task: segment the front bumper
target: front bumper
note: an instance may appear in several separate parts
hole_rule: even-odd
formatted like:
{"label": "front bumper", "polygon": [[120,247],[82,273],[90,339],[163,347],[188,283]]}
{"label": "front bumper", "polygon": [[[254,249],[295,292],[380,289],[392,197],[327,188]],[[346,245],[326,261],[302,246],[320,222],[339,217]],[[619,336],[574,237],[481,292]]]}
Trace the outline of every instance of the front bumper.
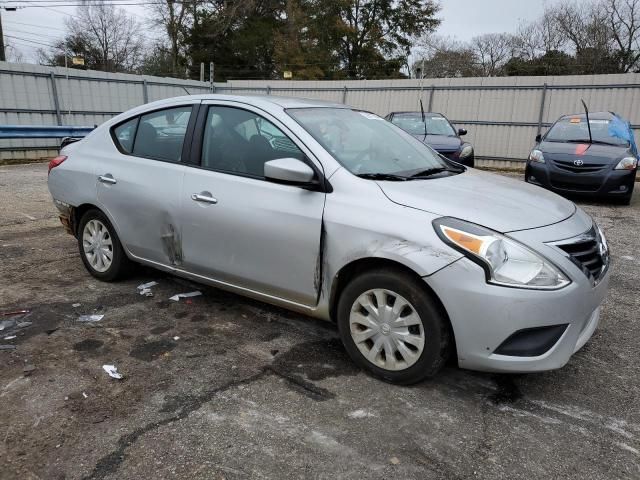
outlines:
{"label": "front bumper", "polygon": [[[601,305],[606,295],[609,279],[609,272],[605,273],[596,285],[581,271],[559,252],[553,252],[554,248],[547,245],[542,252],[571,278],[571,284],[559,290],[544,291],[504,287],[488,284],[483,269],[467,258],[463,258],[425,279],[442,302],[449,316],[455,337],[459,367],[475,370],[497,372],[534,372],[560,368],[568,362],[571,356],[589,340],[598,325]],[[510,337],[520,331],[566,324],[560,338],[543,353],[532,356],[501,355],[495,352]]]}
{"label": "front bumper", "polygon": [[632,194],[636,175],[636,171],[607,169],[592,173],[573,173],[559,168],[550,161],[544,164],[533,162],[528,162],[526,167],[525,176],[529,183],[541,186],[560,194],[571,195],[573,194],[615,198],[625,197]]}

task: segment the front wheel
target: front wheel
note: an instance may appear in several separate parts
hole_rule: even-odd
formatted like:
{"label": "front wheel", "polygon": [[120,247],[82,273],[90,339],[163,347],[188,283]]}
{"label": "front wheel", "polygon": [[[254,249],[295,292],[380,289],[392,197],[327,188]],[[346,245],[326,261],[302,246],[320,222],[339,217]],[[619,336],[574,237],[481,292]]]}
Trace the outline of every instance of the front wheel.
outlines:
{"label": "front wheel", "polygon": [[442,368],[449,352],[450,336],[447,320],[423,285],[410,275],[400,271],[376,270],[362,274],[351,281],[343,291],[338,304],[338,324],[341,337],[347,351],[355,362],[369,371],[375,376],[392,383],[411,384],[433,376]]}
{"label": "front wheel", "polygon": [[121,278],[130,272],[132,263],[126,256],[115,230],[105,215],[97,209],[93,209],[86,212],[82,217],[78,226],[78,244],[81,258],[86,268],[92,276],[104,281],[112,281]]}

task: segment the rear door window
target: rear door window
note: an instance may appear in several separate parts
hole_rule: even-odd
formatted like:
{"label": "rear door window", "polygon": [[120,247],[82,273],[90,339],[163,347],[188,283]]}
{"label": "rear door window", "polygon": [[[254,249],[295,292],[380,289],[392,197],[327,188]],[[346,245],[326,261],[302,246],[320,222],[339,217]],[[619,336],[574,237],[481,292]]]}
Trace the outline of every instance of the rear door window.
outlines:
{"label": "rear door window", "polygon": [[135,137],[132,154],[138,156],[173,162],[180,162],[184,140],[192,109],[191,105],[157,111],[141,116]]}

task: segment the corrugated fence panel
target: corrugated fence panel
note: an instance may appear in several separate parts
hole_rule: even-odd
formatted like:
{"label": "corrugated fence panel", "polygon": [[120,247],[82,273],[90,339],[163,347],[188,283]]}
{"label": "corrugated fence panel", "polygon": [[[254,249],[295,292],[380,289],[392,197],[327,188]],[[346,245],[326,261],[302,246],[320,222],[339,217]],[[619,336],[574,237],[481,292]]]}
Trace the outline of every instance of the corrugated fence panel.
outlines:
{"label": "corrugated fence panel", "polygon": [[[215,92],[226,94],[266,94],[317,99],[337,103],[343,103],[382,115],[395,111],[419,111],[421,98],[425,109],[443,113],[458,127],[466,128],[469,133],[466,139],[474,144],[477,156],[493,159],[486,162],[500,166],[504,163],[502,159],[525,160],[539,128],[543,131],[561,115],[582,111],[581,98],[587,102],[591,111],[616,111],[640,129],[640,74],[610,75],[523,77],[375,80],[298,81],[290,80],[236,80],[215,84]],[[197,81],[69,69],[0,62],[0,123],[32,125],[97,125],[116,114],[143,103],[176,96],[209,93],[211,85]],[[54,139],[0,140],[0,158],[38,156],[59,142]],[[57,116],[54,91],[57,95],[59,111]]]}

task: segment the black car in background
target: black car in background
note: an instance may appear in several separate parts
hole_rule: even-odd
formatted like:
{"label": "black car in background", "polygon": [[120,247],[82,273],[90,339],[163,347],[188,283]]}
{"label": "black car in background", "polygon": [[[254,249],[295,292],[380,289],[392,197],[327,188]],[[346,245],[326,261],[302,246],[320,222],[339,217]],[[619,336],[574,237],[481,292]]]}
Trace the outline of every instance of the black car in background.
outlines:
{"label": "black car in background", "polygon": [[629,204],[633,193],[638,162],[631,143],[626,139],[611,135],[611,122],[622,122],[617,116],[609,112],[589,113],[589,125],[586,114],[566,115],[557,120],[544,136],[537,135],[535,146],[531,152],[525,169],[525,182],[538,185],[563,195],[581,195],[619,199],[622,203]]}
{"label": "black car in background", "polygon": [[393,112],[384,117],[389,121],[429,146],[445,157],[456,162],[473,167],[475,162],[473,146],[460,138],[468,133],[464,128],[456,130],[446,117],[438,113],[424,113],[424,123],[422,112]]}

